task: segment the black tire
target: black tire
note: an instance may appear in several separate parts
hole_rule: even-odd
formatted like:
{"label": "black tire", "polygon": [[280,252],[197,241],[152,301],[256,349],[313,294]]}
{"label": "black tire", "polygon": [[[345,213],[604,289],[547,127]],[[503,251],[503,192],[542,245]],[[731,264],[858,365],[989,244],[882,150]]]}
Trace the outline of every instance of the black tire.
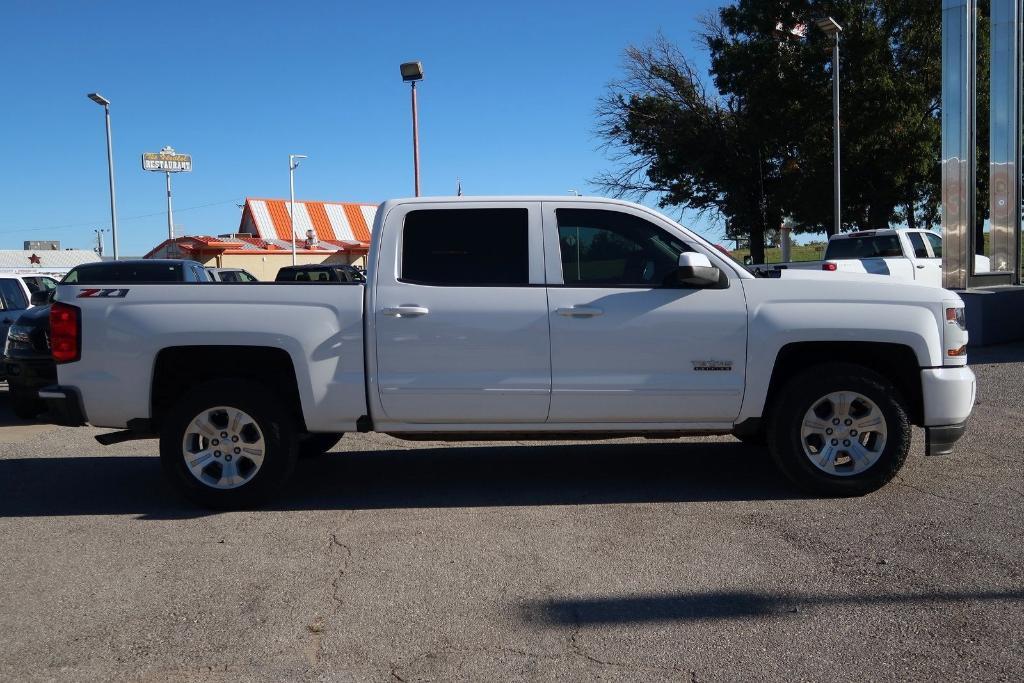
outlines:
{"label": "black tire", "polygon": [[[294,419],[268,389],[257,383],[241,380],[216,380],[197,386],[179,399],[161,420],[160,441],[161,464],[166,477],[179,492],[204,506],[221,509],[248,508],[266,499],[285,483],[294,470],[297,448]],[[185,438],[193,430],[193,421],[198,415],[220,406],[240,410],[249,416],[263,442],[262,463],[246,482],[234,488],[217,488],[202,481],[190,471],[185,459]],[[225,455],[217,455],[224,460],[206,462],[204,471],[212,476],[224,476],[212,465],[232,459]],[[246,462],[251,473],[254,463],[243,452],[234,463],[241,475]],[[197,446],[204,452],[215,452],[212,440],[205,446]],[[208,416],[221,420],[221,415],[213,411]],[[238,446],[244,446],[244,433]],[[229,449],[236,446],[224,441]],[[241,430],[251,430],[247,425]]]}
{"label": "black tire", "polygon": [[37,418],[40,413],[44,412],[45,406],[34,391],[9,383],[9,398],[12,411],[18,418],[26,420],[33,420]]}
{"label": "black tire", "polygon": [[300,458],[314,458],[324,455],[332,449],[344,435],[344,433],[308,433],[299,438],[298,454]]}
{"label": "black tire", "polygon": [[[780,470],[801,489],[811,493],[830,496],[858,496],[877,490],[893,478],[902,467],[908,455],[912,432],[911,424],[899,393],[891,383],[869,368],[849,363],[828,363],[809,368],[789,382],[779,393],[769,424],[768,441],[772,456]],[[887,436],[881,452],[871,466],[859,473],[840,476],[827,472],[815,465],[804,451],[801,431],[805,415],[824,397],[834,392],[855,392],[875,403],[884,419]]]}

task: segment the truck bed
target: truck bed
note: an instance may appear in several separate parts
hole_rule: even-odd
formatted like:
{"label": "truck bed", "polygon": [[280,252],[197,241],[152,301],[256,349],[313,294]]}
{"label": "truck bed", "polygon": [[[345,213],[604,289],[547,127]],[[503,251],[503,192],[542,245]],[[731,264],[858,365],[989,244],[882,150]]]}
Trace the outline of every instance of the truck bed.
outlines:
{"label": "truck bed", "polygon": [[[307,428],[313,431],[340,432],[353,430],[359,417],[366,414],[363,330],[364,286],[354,284],[331,286],[303,283],[269,283],[265,286],[228,283],[123,284],[109,288],[87,289],[72,284],[59,287],[58,300],[82,308],[81,361],[60,366],[61,382],[81,387],[88,421],[95,426],[126,427],[124,405],[136,406],[134,418],[150,418],[150,381],[155,357],[171,348],[184,348],[181,358],[188,359],[187,347],[221,347],[259,346],[286,351],[292,361]],[[139,377],[139,382],[123,382],[125,377]]]}

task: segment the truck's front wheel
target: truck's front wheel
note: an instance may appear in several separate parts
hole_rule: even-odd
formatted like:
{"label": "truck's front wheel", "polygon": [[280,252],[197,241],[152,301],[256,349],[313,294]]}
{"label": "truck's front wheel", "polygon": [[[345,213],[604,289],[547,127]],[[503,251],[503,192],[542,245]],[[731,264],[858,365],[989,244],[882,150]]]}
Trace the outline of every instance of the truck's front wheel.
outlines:
{"label": "truck's front wheel", "polygon": [[240,380],[218,380],[196,387],[180,399],[163,419],[160,437],[161,464],[167,477],[180,492],[206,506],[221,508],[245,507],[260,501],[286,481],[294,468],[296,451],[293,420],[268,391],[259,384]]}
{"label": "truck's front wheel", "polygon": [[805,490],[823,495],[860,495],[876,490],[892,479],[902,466],[908,454],[911,437],[911,425],[896,388],[892,384],[870,369],[848,363],[833,363],[810,368],[787,384],[779,394],[780,400],[769,427],[768,440],[773,457],[784,474]]}

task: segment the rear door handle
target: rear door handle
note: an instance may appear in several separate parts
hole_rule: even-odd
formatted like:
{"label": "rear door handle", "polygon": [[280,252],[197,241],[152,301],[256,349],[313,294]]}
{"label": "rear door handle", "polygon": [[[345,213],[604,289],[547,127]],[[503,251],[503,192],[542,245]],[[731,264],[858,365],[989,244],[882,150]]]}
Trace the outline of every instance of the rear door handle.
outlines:
{"label": "rear door handle", "polygon": [[924,269],[925,267],[925,265],[921,264],[919,264],[915,267],[919,269]]}
{"label": "rear door handle", "polygon": [[13,320],[9,318],[5,318],[1,321],[5,324],[12,324],[13,322]]}
{"label": "rear door handle", "polygon": [[600,308],[583,306],[573,306],[568,308],[560,308],[556,309],[556,313],[564,317],[577,318],[590,318],[602,315],[604,311]]}
{"label": "rear door handle", "polygon": [[387,316],[400,318],[417,317],[425,315],[429,313],[429,309],[425,307],[413,305],[402,305],[394,307],[383,308],[382,313]]}

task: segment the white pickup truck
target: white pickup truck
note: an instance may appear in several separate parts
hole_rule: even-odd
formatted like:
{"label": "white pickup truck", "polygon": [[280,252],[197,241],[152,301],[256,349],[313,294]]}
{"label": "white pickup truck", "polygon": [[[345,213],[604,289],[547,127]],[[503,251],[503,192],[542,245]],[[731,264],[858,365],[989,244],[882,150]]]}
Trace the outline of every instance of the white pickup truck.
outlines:
{"label": "white pickup truck", "polygon": [[803,488],[829,495],[864,494],[890,481],[907,456],[914,424],[925,427],[927,453],[948,453],[962,434],[974,403],[975,379],[967,364],[963,302],[951,291],[871,277],[805,272],[794,277],[756,279],[700,237],[649,208],[619,201],[585,198],[458,198],[393,199],[381,205],[376,216],[365,284],[234,283],[60,286],[51,315],[51,341],[60,383],[39,393],[63,422],[124,429],[97,437],[103,444],[158,435],[165,474],[183,492],[209,506],[247,505],[278,487],[292,471],[298,452],[326,452],[344,432],[376,430],[409,439],[478,440],[730,434],[767,445],[782,471]]}
{"label": "white pickup truck", "polygon": [[[822,261],[791,262],[782,264],[769,264],[751,267],[753,271],[780,270],[787,274],[792,270],[811,269],[833,272],[881,275],[904,281],[912,281],[940,288],[942,280],[942,236],[926,230],[894,229],[879,229],[837,234],[830,237]],[[990,259],[983,255],[975,255],[975,272],[986,272],[990,271]]]}

